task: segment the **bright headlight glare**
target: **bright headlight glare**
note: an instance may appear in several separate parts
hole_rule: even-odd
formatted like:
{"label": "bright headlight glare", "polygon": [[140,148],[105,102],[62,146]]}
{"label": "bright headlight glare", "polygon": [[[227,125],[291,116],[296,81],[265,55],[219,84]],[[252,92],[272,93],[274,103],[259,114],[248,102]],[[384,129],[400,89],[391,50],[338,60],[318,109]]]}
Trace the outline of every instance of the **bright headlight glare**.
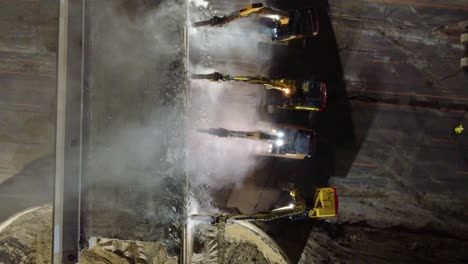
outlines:
{"label": "bright headlight glare", "polygon": [[279,140],[275,140],[277,141],[275,142],[277,146],[282,146],[284,143],[284,141],[280,139],[277,139]]}
{"label": "bright headlight glare", "polygon": [[280,131],[278,131],[277,134],[277,136],[281,138],[284,137],[284,132]]}
{"label": "bright headlight glare", "polygon": [[266,15],[264,16],[275,20],[280,20],[280,16],[278,15]]}

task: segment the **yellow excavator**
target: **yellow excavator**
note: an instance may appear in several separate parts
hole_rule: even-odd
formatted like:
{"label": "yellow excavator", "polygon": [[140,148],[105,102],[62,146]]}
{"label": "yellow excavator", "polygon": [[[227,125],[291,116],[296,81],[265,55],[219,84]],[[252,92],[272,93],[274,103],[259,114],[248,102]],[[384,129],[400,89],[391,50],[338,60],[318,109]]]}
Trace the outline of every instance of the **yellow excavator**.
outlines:
{"label": "yellow excavator", "polygon": [[207,26],[222,27],[232,22],[239,19],[248,17],[254,14],[266,19],[266,23],[271,32],[272,41],[279,42],[284,42],[295,39],[300,39],[312,37],[318,35],[319,29],[318,15],[315,9],[280,10],[270,7],[268,7],[261,3],[255,3],[246,6],[243,8],[225,16],[215,16],[210,19],[205,21],[195,22],[192,26],[197,27]]}
{"label": "yellow excavator", "polygon": [[259,141],[265,143],[257,146],[256,154],[258,155],[282,158],[295,159],[304,159],[310,157],[315,154],[316,146],[316,134],[314,130],[282,126],[278,126],[270,132],[260,131],[242,131],[230,130],[223,128],[219,128],[197,129],[198,132],[208,134],[214,136],[227,138],[229,137],[238,138],[242,138]]}
{"label": "yellow excavator", "polygon": [[260,76],[235,76],[225,75],[217,72],[206,74],[192,74],[191,79],[203,79],[218,82],[241,82],[265,86],[264,87],[269,90],[277,90],[279,93],[279,97],[276,103],[278,108],[296,110],[317,111],[321,112],[325,107],[327,99],[327,87],[325,83],[317,80],[297,80],[269,78]]}
{"label": "yellow excavator", "polygon": [[325,218],[334,217],[338,215],[338,199],[336,189],[332,187],[316,188],[314,197],[312,201],[308,201],[301,197],[300,193],[297,189],[293,189],[290,191],[290,195],[294,202],[288,206],[275,209],[269,212],[265,212],[252,214],[234,214],[222,213],[214,215],[205,215],[195,214],[188,216],[194,220],[202,220],[211,222],[213,224],[231,221],[241,220],[248,221],[269,221],[277,219],[288,218],[292,220]]}

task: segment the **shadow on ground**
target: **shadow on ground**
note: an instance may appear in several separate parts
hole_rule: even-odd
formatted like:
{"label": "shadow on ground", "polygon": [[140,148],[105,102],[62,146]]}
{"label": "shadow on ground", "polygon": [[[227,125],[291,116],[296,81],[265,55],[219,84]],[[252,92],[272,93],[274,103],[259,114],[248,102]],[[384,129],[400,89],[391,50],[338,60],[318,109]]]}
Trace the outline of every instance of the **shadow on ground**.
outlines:
{"label": "shadow on ground", "polygon": [[[282,123],[287,119],[295,123],[301,123],[317,130],[318,137],[317,151],[315,156],[305,161],[296,169],[295,180],[298,186],[302,189],[308,199],[313,199],[314,187],[327,186],[331,176],[346,176],[350,170],[366,134],[361,132],[359,138],[355,135],[353,121],[351,105],[347,95],[343,69],[336,37],[329,14],[329,6],[328,1],[316,1],[313,5],[309,2],[299,0],[295,1],[279,1],[271,0],[270,5],[283,9],[315,7],[319,16],[320,32],[318,37],[306,40],[291,41],[288,46],[276,45],[273,60],[275,64],[270,67],[270,75],[276,75],[280,74],[289,78],[318,78],[326,82],[328,87],[328,101],[325,110],[321,113],[302,113],[302,117],[290,118],[280,117]],[[309,236],[312,227],[319,223],[308,221],[299,221],[292,224],[289,219],[271,222],[266,228],[268,232],[286,252],[294,264],[298,261]],[[367,109],[366,121],[359,121],[360,131],[367,131],[373,117],[374,109]]]}
{"label": "shadow on ground", "polygon": [[52,203],[54,190],[54,158],[50,154],[34,161],[29,164],[19,173],[0,184],[0,222],[2,222],[20,211],[36,206],[48,203]]}

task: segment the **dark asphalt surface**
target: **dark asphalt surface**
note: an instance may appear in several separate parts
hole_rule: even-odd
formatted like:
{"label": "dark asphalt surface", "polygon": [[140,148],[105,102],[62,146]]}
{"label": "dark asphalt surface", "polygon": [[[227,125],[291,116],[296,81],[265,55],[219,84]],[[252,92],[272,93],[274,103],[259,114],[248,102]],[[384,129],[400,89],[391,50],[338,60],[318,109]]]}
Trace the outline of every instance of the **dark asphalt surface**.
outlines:
{"label": "dark asphalt surface", "polygon": [[[465,11],[441,8],[435,11],[432,6],[408,9],[405,4],[369,4],[339,1],[331,1],[330,18],[322,8],[321,35],[317,38],[307,42],[304,49],[296,48],[294,69],[288,68],[295,73],[318,74],[327,81],[330,95],[327,109],[311,124],[317,128],[323,144],[315,164],[307,164],[303,181],[309,184],[318,181],[321,185],[330,179],[329,184],[337,186],[340,197],[340,222],[364,221],[377,226],[390,226],[399,225],[415,228],[432,228],[447,234],[460,235],[467,228],[463,220],[466,216],[463,211],[467,204],[464,198],[468,179],[466,175],[468,164],[467,156],[468,140],[466,134],[455,136],[450,132],[458,122],[468,122],[462,118],[467,105],[466,96],[467,75],[463,73],[444,79],[458,71],[458,57],[462,53],[455,40],[432,37],[431,25],[457,22],[467,16]],[[290,53],[283,53],[286,61],[291,59]],[[303,228],[297,228],[297,234],[304,232]],[[439,13],[435,20],[431,14]],[[289,70],[282,67],[277,72]],[[298,61],[307,62],[306,67]]]}
{"label": "dark asphalt surface", "polygon": [[[461,0],[439,5],[425,0],[416,7],[407,1],[300,1],[268,1],[272,5],[283,8],[317,7],[320,15],[320,35],[312,40],[290,42],[288,46],[276,45],[262,49],[262,53],[271,48],[272,55],[268,69],[270,75],[301,78],[318,77],[327,82],[329,93],[328,106],[322,114],[284,115],[276,117],[277,121],[306,125],[318,130],[319,141],[317,155],[303,164],[291,161],[262,160],[256,168],[251,170],[241,186],[221,188],[216,199],[221,207],[238,203],[238,207],[260,209],[267,205],[274,205],[278,198],[270,189],[281,189],[285,182],[294,181],[311,195],[314,186],[337,185],[341,201],[338,222],[365,222],[376,227],[402,226],[414,229],[432,230],[447,235],[462,235],[468,228],[464,222],[467,203],[464,194],[468,185],[468,163],[467,159],[468,141],[466,134],[455,136],[451,131],[460,121],[467,126],[466,115],[462,118],[467,105],[467,74],[459,71],[459,58],[464,53],[456,38],[433,35],[433,27],[461,21],[468,15]],[[278,221],[266,229],[289,253],[293,260],[299,257],[312,224],[304,222],[295,223],[292,228],[290,221]],[[209,1],[221,13],[229,13],[227,9],[242,6],[241,2],[227,6],[221,1]],[[237,66],[242,67],[236,60],[222,58]],[[250,68],[254,62],[243,60]],[[266,201],[251,203],[259,197]],[[232,93],[229,99],[236,100]]]}

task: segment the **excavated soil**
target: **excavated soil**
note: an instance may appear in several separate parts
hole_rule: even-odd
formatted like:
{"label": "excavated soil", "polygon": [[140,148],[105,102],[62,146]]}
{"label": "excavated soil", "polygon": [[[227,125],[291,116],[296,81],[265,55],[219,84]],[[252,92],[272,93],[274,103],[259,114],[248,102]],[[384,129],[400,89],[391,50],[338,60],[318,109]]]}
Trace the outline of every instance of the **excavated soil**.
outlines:
{"label": "excavated soil", "polygon": [[231,264],[238,263],[254,263],[265,264],[269,263],[268,261],[262,254],[255,245],[248,243],[233,243],[228,245],[225,249],[225,254],[223,258],[221,263]]}
{"label": "excavated soil", "polygon": [[44,206],[30,209],[25,213],[20,213],[0,224],[0,263],[4,264],[17,263],[51,263],[52,243],[52,206]]}
{"label": "excavated soil", "polygon": [[[52,206],[47,206],[31,208],[14,216],[6,221],[0,224],[0,264],[11,264],[15,263],[28,264],[34,264],[38,263],[45,264],[52,262]],[[128,241],[109,239],[98,239],[97,244],[90,249],[81,252],[79,264],[103,264],[107,263],[111,264],[178,264],[178,258],[173,256],[169,256],[166,246],[160,243],[151,242]]]}
{"label": "excavated soil", "polygon": [[92,264],[99,263],[106,264],[104,263],[115,264],[178,264],[178,258],[169,256],[167,252],[167,248],[161,243],[149,242],[130,241],[110,239],[104,239],[98,239],[98,243],[90,249],[81,251],[80,264]]}
{"label": "excavated soil", "polygon": [[289,263],[285,255],[275,242],[259,229],[250,223],[232,222],[226,224],[222,223],[216,225],[200,224],[195,226],[194,236],[195,234],[194,250],[192,257],[192,263],[197,264],[220,263],[224,264],[245,263],[259,264],[276,263]]}

